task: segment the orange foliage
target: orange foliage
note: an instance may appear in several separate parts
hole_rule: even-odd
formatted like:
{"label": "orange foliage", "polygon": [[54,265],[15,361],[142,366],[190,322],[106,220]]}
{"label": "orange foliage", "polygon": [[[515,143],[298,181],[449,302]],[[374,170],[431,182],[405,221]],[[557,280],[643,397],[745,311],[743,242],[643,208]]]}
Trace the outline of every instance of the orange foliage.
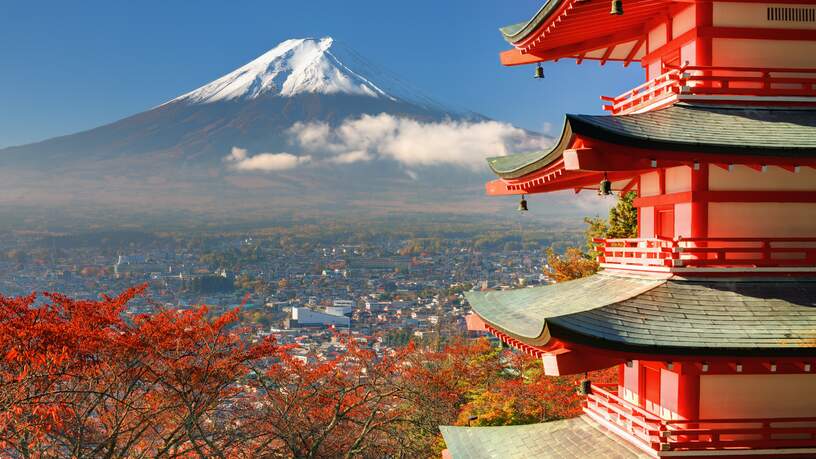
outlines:
{"label": "orange foliage", "polygon": [[595,260],[586,257],[579,248],[571,247],[566,249],[565,254],[560,256],[555,254],[552,248],[547,250],[547,258],[548,268],[545,273],[549,277],[556,282],[561,282],[585,277],[593,274],[597,272],[599,265]]}
{"label": "orange foliage", "polygon": [[417,457],[433,455],[441,448],[437,425],[462,423],[474,413],[482,424],[530,422],[576,415],[579,399],[574,390],[575,378],[548,378],[540,375],[540,363],[490,345],[486,340],[457,343],[438,353],[409,348],[381,357],[349,340],[340,338],[348,350],[336,360],[305,364],[291,355],[292,348],[271,340],[250,344],[235,327],[236,311],[211,319],[204,307],[194,311],[165,311],[123,320],[125,304],[145,290],[142,286],[99,301],[73,300],[58,294],[0,299],[0,440],[0,456],[7,457],[323,457]]}

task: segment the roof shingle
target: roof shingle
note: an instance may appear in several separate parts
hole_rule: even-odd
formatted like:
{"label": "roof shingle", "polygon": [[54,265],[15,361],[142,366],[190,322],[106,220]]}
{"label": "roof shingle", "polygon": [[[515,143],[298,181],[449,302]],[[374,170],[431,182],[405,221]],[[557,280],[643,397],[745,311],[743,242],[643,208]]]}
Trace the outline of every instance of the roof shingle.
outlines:
{"label": "roof shingle", "polygon": [[602,347],[635,352],[646,351],[665,353],[699,353],[728,355],[743,354],[760,355],[772,350],[774,355],[787,354],[794,355],[816,353],[816,280],[751,281],[641,280],[602,273],[575,281],[549,286],[501,292],[472,293],[467,296],[473,308],[486,322],[532,344],[546,331],[552,336]]}
{"label": "roof shingle", "polygon": [[503,178],[517,178],[549,165],[562,155],[564,149],[568,148],[573,134],[579,134],[618,144],[642,148],[724,154],[788,157],[816,157],[816,110],[788,108],[761,108],[698,106],[679,103],[669,107],[644,113],[613,116],[579,115],[567,115],[560,142],[549,151],[530,152],[498,157],[488,158],[488,164],[495,173]]}

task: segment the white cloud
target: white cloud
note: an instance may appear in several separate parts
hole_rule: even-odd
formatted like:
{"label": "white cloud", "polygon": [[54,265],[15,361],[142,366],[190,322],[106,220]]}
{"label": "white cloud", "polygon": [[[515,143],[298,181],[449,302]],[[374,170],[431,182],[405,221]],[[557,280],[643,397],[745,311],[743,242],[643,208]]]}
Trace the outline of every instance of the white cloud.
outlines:
{"label": "white cloud", "polygon": [[325,143],[325,139],[330,135],[330,126],[326,122],[307,123],[297,122],[287,131],[292,137],[291,141],[307,149],[314,149],[322,147]]}
{"label": "white cloud", "polygon": [[464,121],[422,122],[409,118],[397,117],[385,113],[374,116],[368,115],[346,120],[334,128],[323,122],[294,124],[287,132],[291,144],[310,155],[300,157],[287,153],[265,153],[249,156],[245,150],[235,147],[227,160],[233,162],[236,168],[242,170],[283,170],[308,162],[314,163],[349,164],[377,159],[392,159],[410,168],[447,164],[475,170],[485,169],[485,157],[500,156],[516,152],[546,148],[551,142],[550,138],[532,134],[509,124],[493,121],[468,122]]}
{"label": "white cloud", "polygon": [[225,159],[234,169],[244,171],[277,171],[291,169],[299,165],[307,163],[311,160],[311,156],[298,156],[288,153],[262,153],[251,156],[247,155],[247,150],[237,147],[233,147],[230,154]]}
{"label": "white cloud", "polygon": [[366,151],[362,150],[358,150],[356,151],[351,151],[339,154],[331,157],[327,160],[338,164],[349,164],[357,162],[369,161],[375,158]]}

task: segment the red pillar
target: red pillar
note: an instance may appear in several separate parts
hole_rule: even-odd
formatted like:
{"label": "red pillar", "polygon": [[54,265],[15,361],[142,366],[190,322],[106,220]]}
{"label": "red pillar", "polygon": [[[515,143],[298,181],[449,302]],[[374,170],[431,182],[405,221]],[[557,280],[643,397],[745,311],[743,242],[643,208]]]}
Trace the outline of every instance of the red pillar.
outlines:
{"label": "red pillar", "polygon": [[678,376],[678,400],[677,413],[681,419],[699,419],[700,378],[700,374],[695,371],[689,371],[684,366]]}
{"label": "red pillar", "polygon": [[[691,205],[691,232],[690,237],[695,238],[708,236],[708,202],[699,200],[699,198],[693,198]],[[692,166],[691,183],[692,196],[696,192],[703,192],[708,191],[709,181],[709,164],[705,163],[697,163],[697,166]]]}
{"label": "red pillar", "polygon": [[712,42],[710,37],[703,36],[702,29],[709,28],[713,25],[713,2],[709,1],[705,1],[696,3],[695,17],[697,30],[696,41],[695,65],[700,66],[708,66],[713,65],[712,56]]}

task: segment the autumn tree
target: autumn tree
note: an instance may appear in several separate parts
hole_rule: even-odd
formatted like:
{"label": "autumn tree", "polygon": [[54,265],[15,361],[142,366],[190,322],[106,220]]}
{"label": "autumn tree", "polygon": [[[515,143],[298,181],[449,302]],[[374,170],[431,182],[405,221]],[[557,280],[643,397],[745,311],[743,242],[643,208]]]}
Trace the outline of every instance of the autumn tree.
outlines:
{"label": "autumn tree", "polygon": [[280,345],[272,339],[253,341],[236,324],[237,310],[215,317],[204,307],[189,311],[161,310],[152,314],[126,316],[126,304],[145,292],[143,286],[95,301],[71,299],[55,293],[0,299],[0,457],[158,457],[241,458],[260,457],[303,458],[434,457],[443,445],[437,426],[460,423],[475,414],[480,425],[499,425],[555,419],[577,414],[580,398],[573,392],[573,379],[543,377],[539,361],[491,345],[486,339],[456,342],[439,351],[421,350],[410,346],[390,353],[377,353],[344,334],[335,341],[347,349],[334,360],[322,360],[314,355],[295,354],[295,345]]}
{"label": "autumn tree", "polygon": [[0,343],[6,351],[0,364],[0,446],[6,455],[13,457],[114,457],[195,455],[201,457],[226,457],[239,435],[233,435],[235,425],[227,411],[239,392],[236,385],[248,372],[247,362],[269,354],[268,345],[248,345],[227,327],[234,319],[234,312],[209,320],[205,307],[195,311],[163,311],[153,315],[139,316],[128,322],[122,319],[124,305],[145,288],[141,287],[101,301],[80,301],[54,294],[45,294],[40,305],[35,295],[13,299],[0,297]]}
{"label": "autumn tree", "polygon": [[585,251],[578,247],[568,247],[563,255],[559,255],[551,247],[547,251],[547,268],[545,272],[554,282],[559,282],[581,278],[595,273],[598,269],[596,245],[593,241],[597,238],[628,238],[637,237],[638,233],[637,220],[637,210],[632,203],[638,195],[634,192],[629,192],[618,197],[617,203],[610,211],[607,219],[597,218],[585,218],[586,228],[585,232],[586,244]]}

